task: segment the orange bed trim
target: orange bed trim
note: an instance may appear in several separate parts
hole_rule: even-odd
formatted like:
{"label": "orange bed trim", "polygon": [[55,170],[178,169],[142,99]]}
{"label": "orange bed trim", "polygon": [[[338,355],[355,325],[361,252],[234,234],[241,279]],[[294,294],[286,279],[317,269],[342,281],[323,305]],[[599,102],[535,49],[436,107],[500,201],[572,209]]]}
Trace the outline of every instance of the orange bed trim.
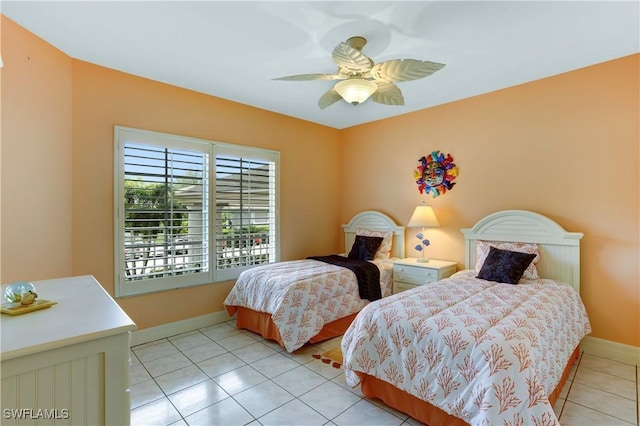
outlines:
{"label": "orange bed trim", "polygon": [[[431,426],[449,426],[468,425],[464,421],[447,413],[442,410],[403,391],[375,377],[360,373],[362,393],[368,398],[377,398],[383,401],[386,405],[410,415],[414,419]],[[553,407],[571,371],[571,368],[579,357],[579,348],[576,348],[569,360],[558,385],[549,397],[549,401]]]}
{"label": "orange bed trim", "polygon": [[[244,307],[234,306],[226,306],[227,312],[231,315],[237,313],[237,317],[236,324],[238,328],[245,329],[259,334],[265,338],[271,340],[278,342],[280,346],[285,347],[278,329],[273,322],[269,313],[259,312]],[[312,337],[309,342],[314,343],[326,340],[343,335],[356,316],[357,312],[350,315],[325,324],[318,334]]]}

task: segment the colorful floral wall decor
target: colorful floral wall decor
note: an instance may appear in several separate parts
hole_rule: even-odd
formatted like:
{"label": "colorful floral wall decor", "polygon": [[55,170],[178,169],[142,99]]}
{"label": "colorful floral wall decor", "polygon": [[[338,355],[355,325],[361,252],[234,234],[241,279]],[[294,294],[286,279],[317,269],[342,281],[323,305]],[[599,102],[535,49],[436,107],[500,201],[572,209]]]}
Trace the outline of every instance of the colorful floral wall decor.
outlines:
{"label": "colorful floral wall decor", "polygon": [[445,193],[447,190],[451,190],[456,183],[452,181],[458,176],[458,171],[457,166],[453,163],[453,159],[449,153],[445,156],[439,151],[434,151],[430,154],[422,157],[418,160],[420,163],[414,173],[419,192],[427,194],[432,193],[433,198]]}

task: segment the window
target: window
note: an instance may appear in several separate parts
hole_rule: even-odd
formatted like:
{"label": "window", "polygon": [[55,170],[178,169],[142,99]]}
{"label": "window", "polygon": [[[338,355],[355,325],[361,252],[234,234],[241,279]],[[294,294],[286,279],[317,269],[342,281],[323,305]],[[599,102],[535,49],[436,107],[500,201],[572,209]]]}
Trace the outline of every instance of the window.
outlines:
{"label": "window", "polygon": [[278,179],[279,153],[270,151],[115,126],[115,230],[116,296],[125,296],[165,290],[237,278],[241,271],[257,265],[279,261],[278,214]]}

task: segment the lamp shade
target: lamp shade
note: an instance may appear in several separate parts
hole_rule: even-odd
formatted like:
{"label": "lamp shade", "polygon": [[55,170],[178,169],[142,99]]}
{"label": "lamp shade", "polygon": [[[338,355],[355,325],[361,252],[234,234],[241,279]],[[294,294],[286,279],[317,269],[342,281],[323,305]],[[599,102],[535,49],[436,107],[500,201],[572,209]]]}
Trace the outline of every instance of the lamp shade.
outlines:
{"label": "lamp shade", "polygon": [[369,98],[377,89],[377,85],[369,80],[358,78],[353,78],[338,82],[334,87],[337,93],[346,101],[354,105],[360,104]]}
{"label": "lamp shade", "polygon": [[438,227],[439,223],[437,219],[431,206],[422,205],[416,207],[413,213],[407,226],[410,227]]}

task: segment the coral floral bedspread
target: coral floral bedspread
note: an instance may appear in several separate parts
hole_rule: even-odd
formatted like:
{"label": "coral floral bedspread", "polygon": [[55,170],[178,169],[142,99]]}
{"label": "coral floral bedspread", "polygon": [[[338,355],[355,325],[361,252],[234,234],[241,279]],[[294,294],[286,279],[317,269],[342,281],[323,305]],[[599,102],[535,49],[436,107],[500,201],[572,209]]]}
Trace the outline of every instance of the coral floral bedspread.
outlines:
{"label": "coral floral bedspread", "polygon": [[370,304],[362,310],[345,334],[342,345],[347,383],[355,387],[359,382],[358,372],[374,376],[473,425],[559,425],[548,397],[558,384],[570,356],[583,337],[591,331],[586,311],[578,294],[570,285],[550,280],[515,285],[503,284],[477,279],[474,271],[462,271],[445,280],[416,288]]}
{"label": "coral floral bedspread", "polygon": [[[348,269],[314,260],[296,260],[265,265],[242,272],[224,304],[230,315],[234,314],[238,305],[258,312],[271,313],[273,321],[279,331],[287,351],[292,352],[302,346],[320,331],[327,323],[360,311],[370,301],[360,299],[355,273]],[[380,276],[382,296],[387,296],[391,293],[392,283],[392,264],[389,260],[372,261],[380,270]]]}

